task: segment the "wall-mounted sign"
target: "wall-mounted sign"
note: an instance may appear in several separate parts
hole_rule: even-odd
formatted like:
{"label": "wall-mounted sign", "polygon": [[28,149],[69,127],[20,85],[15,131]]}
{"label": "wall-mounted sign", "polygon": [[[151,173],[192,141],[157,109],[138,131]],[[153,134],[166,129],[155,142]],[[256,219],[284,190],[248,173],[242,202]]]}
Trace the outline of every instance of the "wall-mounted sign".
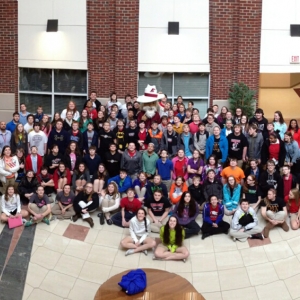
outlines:
{"label": "wall-mounted sign", "polygon": [[291,56],[291,58],[290,63],[293,64],[299,64],[300,63],[299,56]]}

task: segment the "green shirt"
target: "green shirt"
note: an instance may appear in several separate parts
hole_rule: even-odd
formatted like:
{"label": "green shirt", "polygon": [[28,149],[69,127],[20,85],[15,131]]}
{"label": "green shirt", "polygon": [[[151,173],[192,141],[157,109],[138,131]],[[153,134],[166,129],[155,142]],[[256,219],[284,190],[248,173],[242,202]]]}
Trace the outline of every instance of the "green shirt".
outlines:
{"label": "green shirt", "polygon": [[158,155],[154,152],[153,154],[149,156],[147,151],[144,151],[142,156],[143,166],[143,172],[145,172],[149,174],[154,175],[156,172],[156,161],[159,159]]}
{"label": "green shirt", "polygon": [[[164,230],[165,226],[162,226],[160,229],[160,238],[163,244],[168,247],[169,250],[173,253],[175,252],[178,247],[178,245],[175,245],[176,237],[176,233],[175,229],[171,229],[170,232],[170,238],[169,243],[168,245],[164,243]],[[183,228],[182,230],[182,236],[183,240],[185,236],[185,232]]]}

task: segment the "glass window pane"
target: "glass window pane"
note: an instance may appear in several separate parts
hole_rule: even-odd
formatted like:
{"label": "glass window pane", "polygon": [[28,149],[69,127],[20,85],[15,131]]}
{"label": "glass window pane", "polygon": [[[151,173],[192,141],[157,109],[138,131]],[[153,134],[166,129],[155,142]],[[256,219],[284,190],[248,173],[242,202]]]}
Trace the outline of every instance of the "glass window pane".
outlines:
{"label": "glass window pane", "polygon": [[27,108],[27,111],[33,114],[35,114],[38,106],[42,106],[43,108],[43,112],[46,114],[51,115],[51,95],[46,95],[28,94],[24,94],[20,93],[20,104],[23,103],[25,103]]}
{"label": "glass window pane", "polygon": [[52,88],[52,70],[50,69],[44,69],[24,68],[20,68],[19,89],[19,90],[34,91],[51,92]]}
{"label": "glass window pane", "polygon": [[209,78],[208,74],[200,73],[175,73],[174,78],[174,88],[175,100],[178,95],[182,95],[184,97],[208,97]]}
{"label": "glass window pane", "polygon": [[199,110],[199,114],[201,118],[202,119],[203,119],[206,113],[208,106],[208,100],[206,99],[196,99],[198,100],[192,99],[188,99],[184,98],[183,101],[184,99],[183,103],[184,103],[186,108],[188,107],[188,103],[189,101],[193,101],[194,105],[194,108],[197,108]]}
{"label": "glass window pane", "polygon": [[151,85],[155,85],[157,89],[158,92],[162,92],[168,96],[170,99],[172,95],[172,82],[173,74],[171,73],[147,72],[140,72],[139,74],[138,89],[138,95],[140,96],[144,94],[145,89],[148,84]]}
{"label": "glass window pane", "polygon": [[54,70],[54,92],[63,93],[79,93],[86,94],[87,92],[87,71],[83,70],[66,70],[63,69],[59,70]]}
{"label": "glass window pane", "polygon": [[80,112],[82,111],[83,107],[84,104],[87,99],[87,97],[85,96],[80,97],[72,96],[65,96],[55,95],[54,106],[54,112],[59,112],[61,113],[63,109],[66,109],[69,102],[71,100],[75,102],[77,110]]}

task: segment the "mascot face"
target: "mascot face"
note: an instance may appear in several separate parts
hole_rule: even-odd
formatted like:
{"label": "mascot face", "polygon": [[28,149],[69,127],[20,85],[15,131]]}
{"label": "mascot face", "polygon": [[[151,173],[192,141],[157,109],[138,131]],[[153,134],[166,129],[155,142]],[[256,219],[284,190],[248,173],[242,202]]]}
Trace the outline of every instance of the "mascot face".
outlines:
{"label": "mascot face", "polygon": [[145,111],[145,115],[148,116],[146,117],[151,119],[154,116],[157,111],[157,101],[153,101],[155,102],[143,103],[142,106],[142,110]]}

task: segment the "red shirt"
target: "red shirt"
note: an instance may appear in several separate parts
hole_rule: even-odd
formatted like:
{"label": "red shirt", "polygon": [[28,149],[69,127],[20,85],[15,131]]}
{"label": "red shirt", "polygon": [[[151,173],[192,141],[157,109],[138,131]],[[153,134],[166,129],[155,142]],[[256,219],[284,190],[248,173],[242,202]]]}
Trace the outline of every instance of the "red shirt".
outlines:
{"label": "red shirt", "polygon": [[269,147],[269,155],[270,153],[269,159],[273,159],[274,158],[278,161],[279,158],[280,146],[279,142],[275,142],[277,143],[271,143]]}
{"label": "red shirt", "polygon": [[131,201],[129,201],[128,197],[126,197],[121,199],[120,206],[121,208],[125,208],[125,211],[130,211],[128,212],[136,213],[141,206],[141,202],[137,199],[135,198]]}
{"label": "red shirt", "polygon": [[[147,130],[142,131],[144,132],[139,131],[138,134],[139,140],[145,141],[147,137]],[[148,146],[148,145],[144,143],[142,147],[140,147],[140,150],[146,150]]]}
{"label": "red shirt", "polygon": [[185,164],[185,160],[183,159],[184,160],[179,161],[181,160],[176,161],[175,164],[174,168],[174,172],[176,176],[176,177],[180,176],[184,177],[187,166]]}
{"label": "red shirt", "polygon": [[215,222],[217,219],[218,217],[219,207],[218,205],[214,208],[210,203],[210,218],[212,222]]}
{"label": "red shirt", "polygon": [[292,187],[292,175],[290,174],[288,179],[284,176],[283,176],[284,192],[284,197],[289,196],[289,193]]}
{"label": "red shirt", "polygon": [[199,131],[199,124],[200,123],[196,124],[193,122],[192,121],[189,125],[190,130],[191,134],[194,134]]}

